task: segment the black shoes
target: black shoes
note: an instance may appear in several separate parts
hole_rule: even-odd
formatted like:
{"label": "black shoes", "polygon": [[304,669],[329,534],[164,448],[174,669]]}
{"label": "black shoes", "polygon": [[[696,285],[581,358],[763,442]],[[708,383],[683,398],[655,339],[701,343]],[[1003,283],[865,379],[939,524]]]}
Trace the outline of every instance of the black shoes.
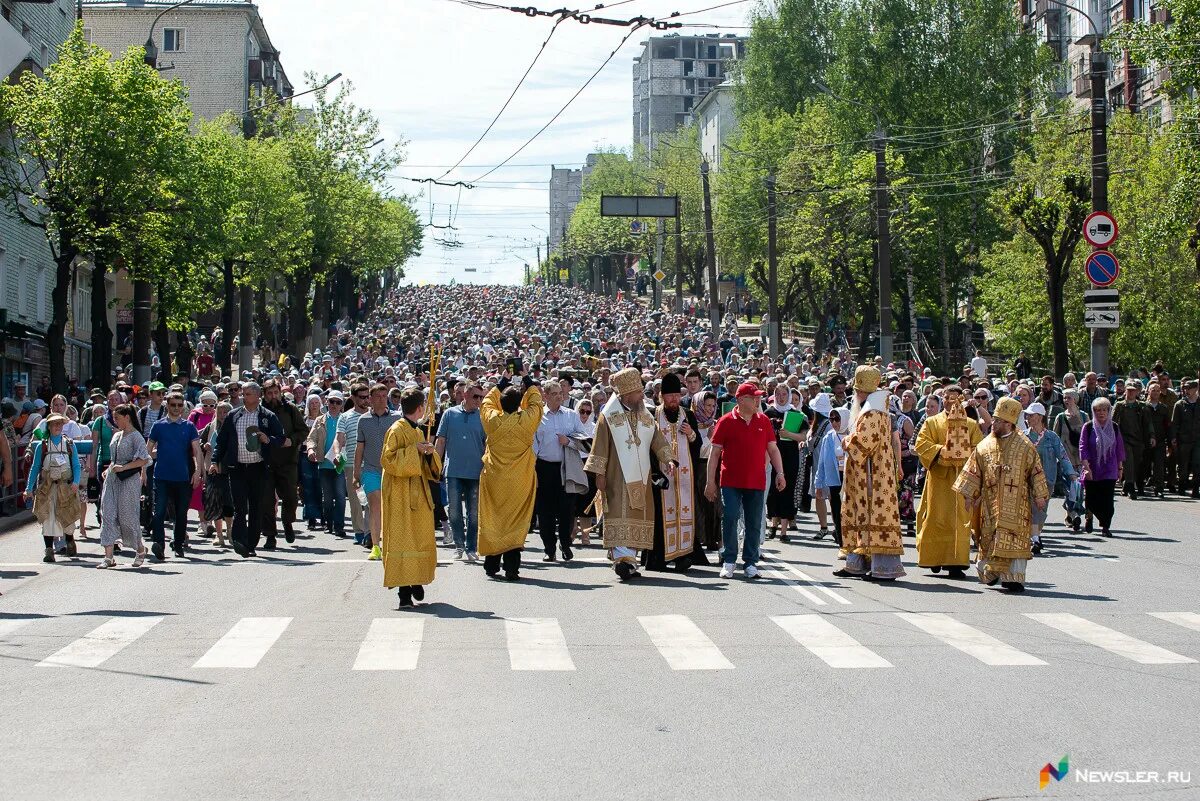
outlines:
{"label": "black shoes", "polygon": [[411,588],[409,587],[398,587],[399,604],[400,608],[410,608],[414,606]]}
{"label": "black shoes", "polygon": [[277,542],[275,537],[268,537],[265,541],[263,545],[264,550],[271,551],[276,550]]}
{"label": "black shoes", "polygon": [[940,574],[942,568],[939,566],[935,566],[930,568],[931,572],[935,574]]}
{"label": "black shoes", "polygon": [[515,582],[519,581],[519,573],[516,571],[509,572],[505,572],[504,581]]}
{"label": "black shoes", "polygon": [[1084,529],[1086,533],[1093,533],[1093,519],[1089,516],[1086,520],[1085,524]]}
{"label": "black shoes", "polygon": [[56,561],[53,547],[49,547],[44,549],[44,556],[42,561],[46,563],[53,563]]}
{"label": "black shoes", "polygon": [[151,552],[153,556],[157,561],[161,562],[165,560],[165,545],[162,543],[154,543],[151,547]]}
{"label": "black shoes", "polygon": [[555,557],[551,555],[547,555],[542,557],[542,561],[548,563],[552,563],[556,561]]}
{"label": "black shoes", "polygon": [[1107,538],[1111,538],[1114,536],[1108,528],[1104,528],[1101,535]]}
{"label": "black shoes", "polygon": [[1024,584],[1019,582],[1003,582],[1001,586],[1004,589],[1012,593],[1022,593],[1026,590]]}
{"label": "black shoes", "polygon": [[177,558],[185,558],[185,549],[182,543],[172,543],[172,551]]}
{"label": "black shoes", "polygon": [[284,533],[285,541],[290,544],[295,542],[295,532],[291,526],[285,526]]}
{"label": "black shoes", "polygon": [[570,547],[563,547],[562,552],[563,562],[570,562],[573,558],[573,553]]}
{"label": "black shoes", "polygon": [[947,569],[948,577],[956,579],[960,579],[965,577],[965,569],[961,567],[951,567]]}
{"label": "black shoes", "polygon": [[632,578],[636,571],[635,567],[631,564],[627,562],[618,562],[615,566],[615,571],[621,581],[627,581]]}
{"label": "black shoes", "polygon": [[235,553],[244,559],[249,558],[253,553],[242,544],[236,541],[232,541],[232,547]]}
{"label": "black shoes", "polygon": [[306,521],[306,525],[309,532],[321,530],[321,526],[316,519]]}
{"label": "black shoes", "polygon": [[1034,541],[1031,546],[1031,550],[1033,554],[1040,554],[1043,549],[1042,543],[1039,541]]}
{"label": "black shoes", "polygon": [[864,574],[853,573],[845,568],[841,568],[832,572],[832,575],[843,578],[861,578]]}

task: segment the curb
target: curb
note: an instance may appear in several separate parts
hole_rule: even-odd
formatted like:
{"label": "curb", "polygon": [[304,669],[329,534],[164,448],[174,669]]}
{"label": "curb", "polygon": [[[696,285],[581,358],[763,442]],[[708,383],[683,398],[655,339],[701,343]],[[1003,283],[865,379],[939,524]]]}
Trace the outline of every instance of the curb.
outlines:
{"label": "curb", "polygon": [[22,527],[34,521],[34,517],[31,511],[23,509],[12,515],[0,517],[0,534],[6,533]]}

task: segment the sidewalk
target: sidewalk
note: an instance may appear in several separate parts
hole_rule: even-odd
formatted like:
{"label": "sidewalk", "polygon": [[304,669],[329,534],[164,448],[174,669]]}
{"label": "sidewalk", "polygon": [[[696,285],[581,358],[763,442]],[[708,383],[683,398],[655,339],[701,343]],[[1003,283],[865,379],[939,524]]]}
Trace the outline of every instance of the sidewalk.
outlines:
{"label": "sidewalk", "polygon": [[6,516],[0,517],[0,534],[4,534],[27,525],[35,520],[31,511],[23,509],[14,514]]}

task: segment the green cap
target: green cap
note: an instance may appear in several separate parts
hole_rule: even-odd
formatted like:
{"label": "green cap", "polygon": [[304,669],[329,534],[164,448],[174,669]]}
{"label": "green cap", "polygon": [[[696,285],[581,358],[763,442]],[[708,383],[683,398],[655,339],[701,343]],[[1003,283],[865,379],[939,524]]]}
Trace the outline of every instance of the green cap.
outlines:
{"label": "green cap", "polygon": [[149,384],[147,388],[149,392],[164,391],[166,390],[165,385],[161,382],[155,381]]}

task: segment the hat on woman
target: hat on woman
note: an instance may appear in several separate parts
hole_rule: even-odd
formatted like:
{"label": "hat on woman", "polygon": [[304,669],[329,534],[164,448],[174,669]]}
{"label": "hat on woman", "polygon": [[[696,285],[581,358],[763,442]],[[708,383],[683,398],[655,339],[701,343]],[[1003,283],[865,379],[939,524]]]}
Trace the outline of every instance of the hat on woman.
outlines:
{"label": "hat on woman", "polygon": [[826,393],[820,393],[810,402],[810,407],[813,411],[828,417],[833,408],[830,396]]}
{"label": "hat on woman", "polygon": [[61,414],[54,413],[45,418],[45,422],[47,426],[57,423],[64,424],[69,421],[67,417]]}
{"label": "hat on woman", "polygon": [[1039,402],[1033,402],[1026,410],[1026,414],[1034,414],[1042,416],[1044,418],[1047,413],[1044,405]]}

